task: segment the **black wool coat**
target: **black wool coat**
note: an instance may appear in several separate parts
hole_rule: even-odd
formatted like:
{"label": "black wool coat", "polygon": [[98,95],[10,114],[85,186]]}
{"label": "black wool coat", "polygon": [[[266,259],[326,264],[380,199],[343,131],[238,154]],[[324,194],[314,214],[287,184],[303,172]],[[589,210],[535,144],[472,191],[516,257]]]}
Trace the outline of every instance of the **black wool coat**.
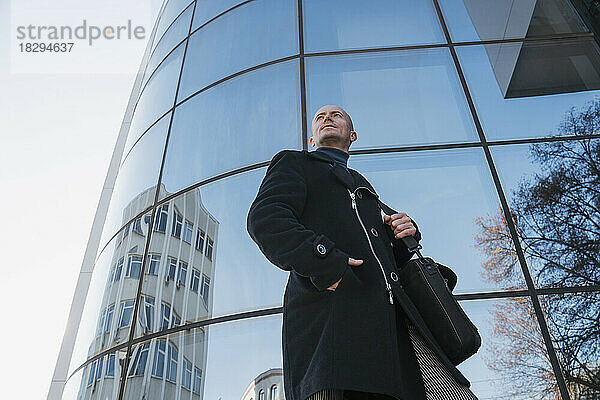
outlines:
{"label": "black wool coat", "polygon": [[[384,223],[376,191],[359,172],[349,168],[350,174],[324,153],[283,149],[273,157],[247,215],[247,231],[268,260],[278,267],[290,272],[284,295],[282,337],[284,386],[286,400],[303,400],[319,390],[333,388],[382,393],[404,400],[426,400],[421,374],[407,329],[406,319],[410,319],[458,382],[468,386],[469,382],[444,354],[414,306],[404,292],[397,278],[397,272],[412,256],[401,240],[394,237],[392,228]],[[364,260],[360,266],[348,266],[348,257]],[[342,278],[334,292],[326,289]],[[421,235],[414,221],[417,231],[414,238],[420,241]]]}

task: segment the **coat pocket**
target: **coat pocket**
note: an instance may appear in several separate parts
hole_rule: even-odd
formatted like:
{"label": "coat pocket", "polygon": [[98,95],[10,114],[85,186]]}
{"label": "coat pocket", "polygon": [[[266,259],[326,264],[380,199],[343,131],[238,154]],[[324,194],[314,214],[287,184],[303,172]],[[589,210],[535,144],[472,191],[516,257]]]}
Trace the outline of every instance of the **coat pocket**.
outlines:
{"label": "coat pocket", "polygon": [[341,280],[338,284],[335,290],[328,290],[326,291],[332,292],[336,292],[342,289],[348,282],[348,280],[352,278],[353,273],[351,270],[352,266],[348,265],[341,278]]}

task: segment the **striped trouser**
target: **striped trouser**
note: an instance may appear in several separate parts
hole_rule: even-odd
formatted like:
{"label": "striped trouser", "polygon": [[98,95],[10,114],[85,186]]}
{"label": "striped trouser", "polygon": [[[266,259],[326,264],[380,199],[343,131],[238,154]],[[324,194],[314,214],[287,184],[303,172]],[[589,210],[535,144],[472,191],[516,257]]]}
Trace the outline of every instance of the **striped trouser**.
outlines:
{"label": "striped trouser", "polygon": [[[414,348],[421,372],[424,384],[427,400],[478,400],[474,393],[466,386],[460,385],[442,363],[436,353],[429,347],[411,321],[407,320],[409,334]],[[360,396],[360,392],[346,391],[338,389],[325,389],[310,396],[305,400],[344,400],[348,399],[357,400],[360,398],[369,399],[376,399],[388,397],[381,395],[364,393],[364,396]]]}
{"label": "striped trouser", "polygon": [[469,388],[458,383],[441,361],[437,355],[428,345],[409,319],[407,319],[408,330],[418,361],[424,383],[427,400],[479,400]]}

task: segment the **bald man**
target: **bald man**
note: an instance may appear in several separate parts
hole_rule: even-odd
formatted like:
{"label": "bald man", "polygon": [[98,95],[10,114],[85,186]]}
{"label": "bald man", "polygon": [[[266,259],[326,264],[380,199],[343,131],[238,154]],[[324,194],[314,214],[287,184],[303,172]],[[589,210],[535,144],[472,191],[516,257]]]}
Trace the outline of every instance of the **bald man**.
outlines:
{"label": "bald man", "polygon": [[402,290],[398,278],[398,272],[413,255],[401,239],[411,235],[417,242],[422,238],[417,225],[405,212],[386,213],[382,210],[377,192],[364,176],[347,166],[350,145],[358,139],[350,115],[337,105],[325,105],[318,109],[311,122],[312,134],[310,144],[316,151],[282,150],[273,157],[248,213],[247,230],[267,259],[281,269],[290,272],[283,300],[282,346],[285,396],[287,400],[361,399],[388,400],[477,399],[468,389],[469,382],[448,359],[422,321],[414,316],[416,311]]}

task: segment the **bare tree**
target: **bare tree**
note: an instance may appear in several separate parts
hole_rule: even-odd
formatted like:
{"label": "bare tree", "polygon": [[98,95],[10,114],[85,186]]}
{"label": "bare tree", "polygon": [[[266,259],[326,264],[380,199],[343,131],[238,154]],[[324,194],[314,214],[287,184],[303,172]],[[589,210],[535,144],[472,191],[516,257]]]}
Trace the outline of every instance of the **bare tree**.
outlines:
{"label": "bare tree", "polygon": [[[542,171],[529,177],[523,176],[517,189],[511,192],[510,207],[518,236],[536,287],[555,287],[600,285],[600,140],[578,138],[574,140],[553,141],[529,146],[531,161],[540,165]],[[599,399],[600,395],[600,292],[583,292],[575,294],[542,297],[544,311],[568,386],[573,399]],[[487,362],[489,367],[505,376],[511,392],[516,396],[530,391],[531,398],[550,399],[559,396],[535,317],[528,298],[510,298],[493,312],[495,342],[484,348],[489,355]],[[523,287],[523,279],[513,243],[503,213],[501,209],[496,215],[476,218],[475,222],[479,229],[474,242],[486,258],[481,271],[482,277],[507,290]],[[571,108],[557,130],[560,136],[580,136],[600,133],[600,99],[596,99],[580,110]]]}

